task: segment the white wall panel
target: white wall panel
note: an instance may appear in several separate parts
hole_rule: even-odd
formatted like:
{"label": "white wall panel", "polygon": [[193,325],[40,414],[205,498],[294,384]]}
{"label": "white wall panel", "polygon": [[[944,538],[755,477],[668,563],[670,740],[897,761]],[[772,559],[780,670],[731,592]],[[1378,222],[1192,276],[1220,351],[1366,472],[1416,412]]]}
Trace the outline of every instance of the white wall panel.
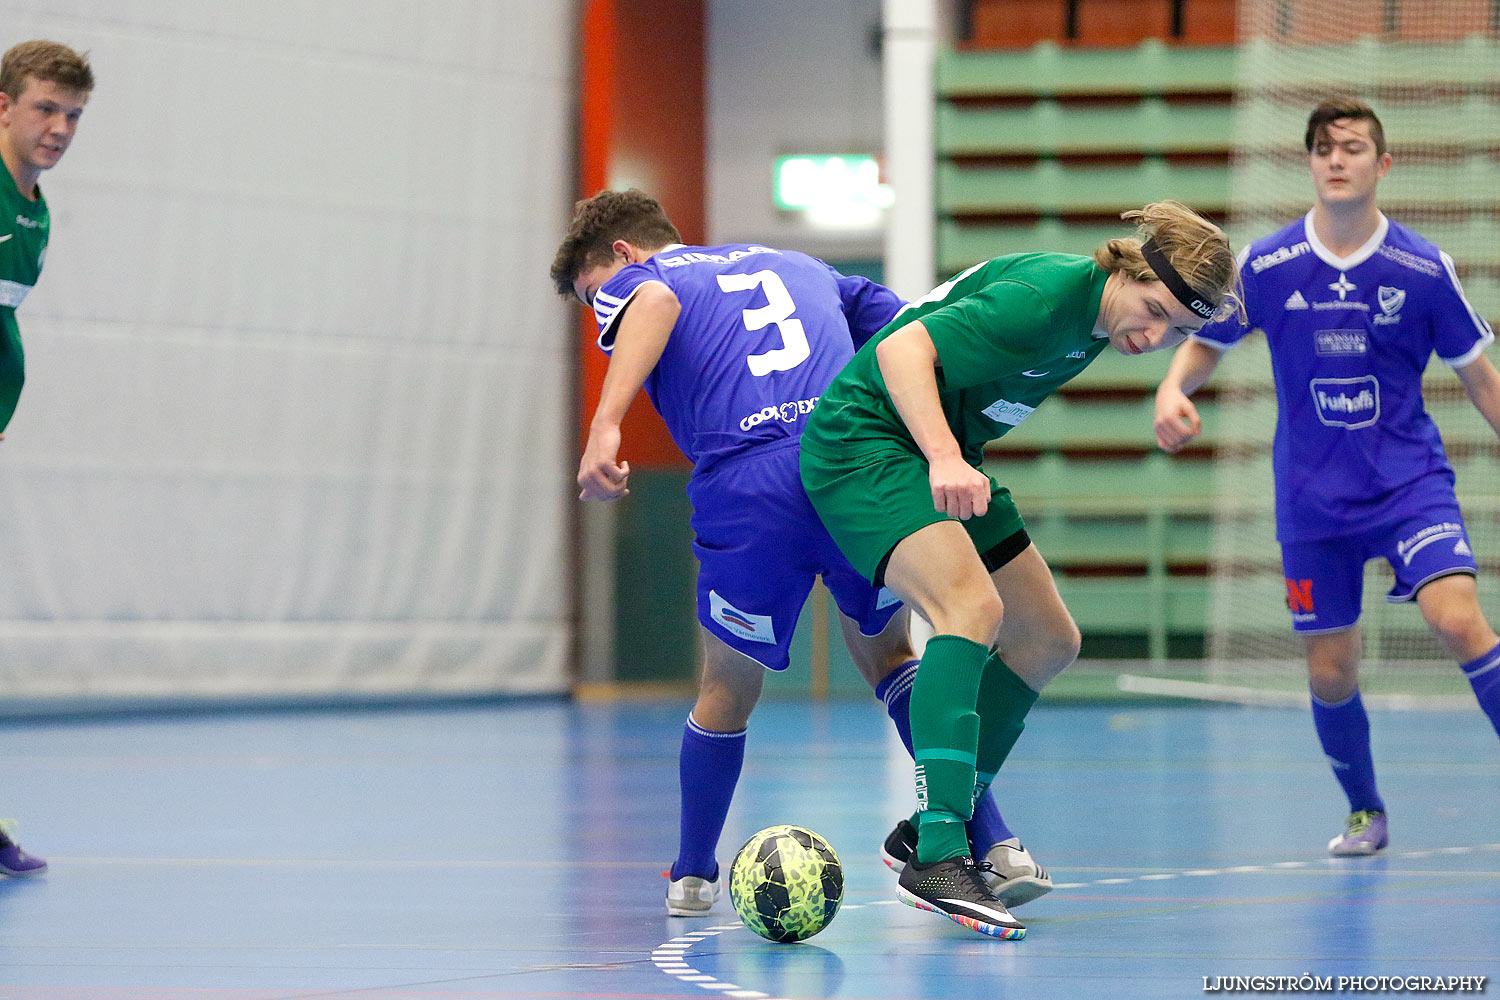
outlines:
{"label": "white wall panel", "polygon": [[545,274],[572,195],[573,6],[512,0],[203,2],[159,0],[50,0],[45,4],[0,2],[1,45],[47,36],[89,51],[99,81],[72,150],[42,182],[54,215],[46,272],[20,314],[29,384],[0,450],[0,698],[251,696],[561,690],[568,647],[569,387],[574,360],[567,312]]}
{"label": "white wall panel", "polygon": [[806,250],[826,257],[878,257],[883,252],[880,232],[850,232],[812,230],[800,217],[776,211],[772,201],[772,166],[775,156],[798,153],[879,153],[883,150],[882,94],[879,56],[871,47],[881,23],[881,0],[709,0],[708,48],[708,133],[709,241],[754,241]]}

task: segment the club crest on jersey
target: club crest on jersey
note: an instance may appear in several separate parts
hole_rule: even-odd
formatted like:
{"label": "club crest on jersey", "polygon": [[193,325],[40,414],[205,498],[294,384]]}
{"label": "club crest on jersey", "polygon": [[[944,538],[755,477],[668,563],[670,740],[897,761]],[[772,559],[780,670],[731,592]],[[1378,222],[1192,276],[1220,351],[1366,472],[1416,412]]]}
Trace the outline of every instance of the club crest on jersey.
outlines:
{"label": "club crest on jersey", "polygon": [[765,615],[758,615],[742,611],[723,599],[716,591],[710,590],[710,617],[731,633],[743,639],[775,645],[776,641],[772,618]]}
{"label": "club crest on jersey", "polygon": [[1406,300],[1406,290],[1383,285],[1378,287],[1378,302],[1383,314],[1372,319],[1375,324],[1384,325],[1399,322],[1400,318],[1400,311]]}
{"label": "club crest on jersey", "polygon": [[1323,425],[1357,429],[1372,425],[1378,421],[1380,412],[1379,383],[1373,375],[1353,378],[1316,378],[1311,380],[1310,387],[1319,420]]}

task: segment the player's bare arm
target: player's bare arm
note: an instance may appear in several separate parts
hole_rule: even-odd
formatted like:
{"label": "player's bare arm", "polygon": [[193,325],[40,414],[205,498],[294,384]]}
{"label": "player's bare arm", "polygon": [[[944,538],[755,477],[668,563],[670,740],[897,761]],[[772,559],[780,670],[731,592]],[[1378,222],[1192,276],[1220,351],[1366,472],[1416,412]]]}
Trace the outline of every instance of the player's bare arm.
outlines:
{"label": "player's bare arm", "polygon": [[925,326],[919,321],[908,324],[885,339],[876,347],[876,357],[892,402],[929,464],[929,477],[935,509],[962,520],[982,515],[987,511],[991,488],[989,479],[967,463],[944,415],[936,378],[936,369],[939,363],[937,351]]}
{"label": "player's bare arm", "polygon": [[1481,354],[1469,364],[1455,370],[1470,400],[1498,436],[1500,436],[1500,373],[1486,355]]}
{"label": "player's bare arm", "polygon": [[1220,351],[1202,342],[1189,340],[1178,349],[1156,394],[1153,427],[1159,447],[1168,452],[1176,452],[1201,433],[1201,418],[1189,396],[1207,382],[1220,360]]}
{"label": "player's bare arm", "polygon": [[577,479],[582,500],[613,501],[628,494],[629,463],[617,461],[621,438],[620,425],[628,408],[661,357],[681,309],[680,302],[671,290],[659,282],[648,282],[638,289],[618,322],[611,358],[581,460]]}

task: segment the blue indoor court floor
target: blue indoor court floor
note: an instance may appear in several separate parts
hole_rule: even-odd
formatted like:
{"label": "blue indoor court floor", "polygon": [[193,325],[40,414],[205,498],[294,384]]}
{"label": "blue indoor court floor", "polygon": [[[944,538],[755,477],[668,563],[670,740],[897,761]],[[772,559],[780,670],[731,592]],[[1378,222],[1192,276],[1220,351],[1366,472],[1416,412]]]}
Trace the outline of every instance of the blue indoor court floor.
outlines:
{"label": "blue indoor court floor", "polygon": [[879,842],[911,801],[909,765],[877,701],[763,703],[752,722],[746,767],[720,850],[721,865],[754,830],[789,821],[818,830],[839,850],[847,876],[846,905],[825,932],[801,945],[773,945],[749,933],[722,899],[709,919],[667,918],[660,874],[676,849],[676,752],[688,703],[522,701],[496,705],[395,710],[295,711],[0,723],[0,814],[20,819],[19,840],[52,862],[44,879],[0,879],[0,1000],[416,1000],[796,998],[1155,998],[1205,996],[1205,976],[1500,976],[1500,743],[1479,710],[1371,714],[1394,843],[1382,858],[1329,860],[1322,846],[1340,827],[1345,808],[1303,710],[1261,708],[1040,704],[999,784],[1002,809],[1059,884],[1055,892],[1016,911],[1030,926],[1024,942],[995,941],[894,901],[894,876],[879,862]]}

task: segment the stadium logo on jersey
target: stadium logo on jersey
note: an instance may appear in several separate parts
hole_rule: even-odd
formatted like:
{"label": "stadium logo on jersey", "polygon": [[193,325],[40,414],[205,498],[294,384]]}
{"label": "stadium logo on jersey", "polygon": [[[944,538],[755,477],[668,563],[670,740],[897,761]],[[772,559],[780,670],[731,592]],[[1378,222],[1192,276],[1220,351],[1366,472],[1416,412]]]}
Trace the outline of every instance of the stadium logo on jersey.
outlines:
{"label": "stadium logo on jersey", "polygon": [[1314,335],[1315,355],[1327,357],[1350,356],[1361,356],[1368,352],[1367,334],[1362,330],[1319,330]]}
{"label": "stadium logo on jersey", "polygon": [[37,221],[26,216],[18,214],[15,219],[16,223],[27,229],[37,229],[42,224]]}
{"label": "stadium logo on jersey", "polygon": [[744,249],[731,251],[727,254],[713,254],[698,252],[690,252],[669,257],[656,257],[657,263],[664,267],[673,268],[699,263],[728,264],[758,254],[780,254],[780,251],[761,246],[749,246]]}
{"label": "stadium logo on jersey", "polygon": [[1087,357],[1087,352],[1082,350],[1069,352],[1066,356],[1068,359],[1081,359]]}
{"label": "stadium logo on jersey", "polygon": [[710,590],[710,617],[731,633],[743,639],[770,644],[776,643],[772,618],[768,616],[751,614],[737,609],[722,598],[716,591]]}
{"label": "stadium logo on jersey", "polygon": [[1316,405],[1318,418],[1323,425],[1357,429],[1375,424],[1379,417],[1379,383],[1373,375],[1354,378],[1324,378],[1311,380],[1310,387]]}
{"label": "stadium logo on jersey", "polygon": [[1462,525],[1452,522],[1441,522],[1426,527],[1397,543],[1397,552],[1407,566],[1411,565],[1412,560],[1416,553],[1429,545],[1441,540],[1457,538],[1461,545],[1464,541]]}
{"label": "stadium logo on jersey", "polygon": [[1035,411],[1035,407],[1003,399],[999,399],[984,409],[982,413],[996,423],[1018,426],[1023,422]]}
{"label": "stadium logo on jersey", "polygon": [[768,406],[742,419],[739,424],[742,430],[747,431],[758,425],[767,421],[778,421],[791,424],[801,417],[811,413],[820,396],[807,399],[783,403],[776,406]]}
{"label": "stadium logo on jersey", "polygon": [[1340,302],[1344,301],[1348,292],[1355,290],[1358,286],[1353,283],[1349,282],[1345,273],[1341,272],[1338,281],[1330,284],[1326,287],[1338,293]]}
{"label": "stadium logo on jersey", "polygon": [[1288,310],[1305,310],[1309,308],[1309,304],[1302,294],[1300,290],[1295,290],[1284,303],[1284,308]]}
{"label": "stadium logo on jersey", "polygon": [[1312,579],[1295,580],[1285,577],[1287,605],[1296,621],[1315,620],[1315,606],[1312,591]]}
{"label": "stadium logo on jersey", "polygon": [[1406,300],[1406,290],[1383,285],[1378,287],[1378,302],[1384,315],[1374,317],[1372,322],[1378,325],[1385,325],[1400,322],[1400,311]]}
{"label": "stadium logo on jersey", "polygon": [[1270,267],[1292,260],[1305,254],[1311,252],[1311,246],[1306,240],[1292,245],[1279,247],[1268,253],[1260,255],[1250,261],[1253,272],[1257,274]]}

